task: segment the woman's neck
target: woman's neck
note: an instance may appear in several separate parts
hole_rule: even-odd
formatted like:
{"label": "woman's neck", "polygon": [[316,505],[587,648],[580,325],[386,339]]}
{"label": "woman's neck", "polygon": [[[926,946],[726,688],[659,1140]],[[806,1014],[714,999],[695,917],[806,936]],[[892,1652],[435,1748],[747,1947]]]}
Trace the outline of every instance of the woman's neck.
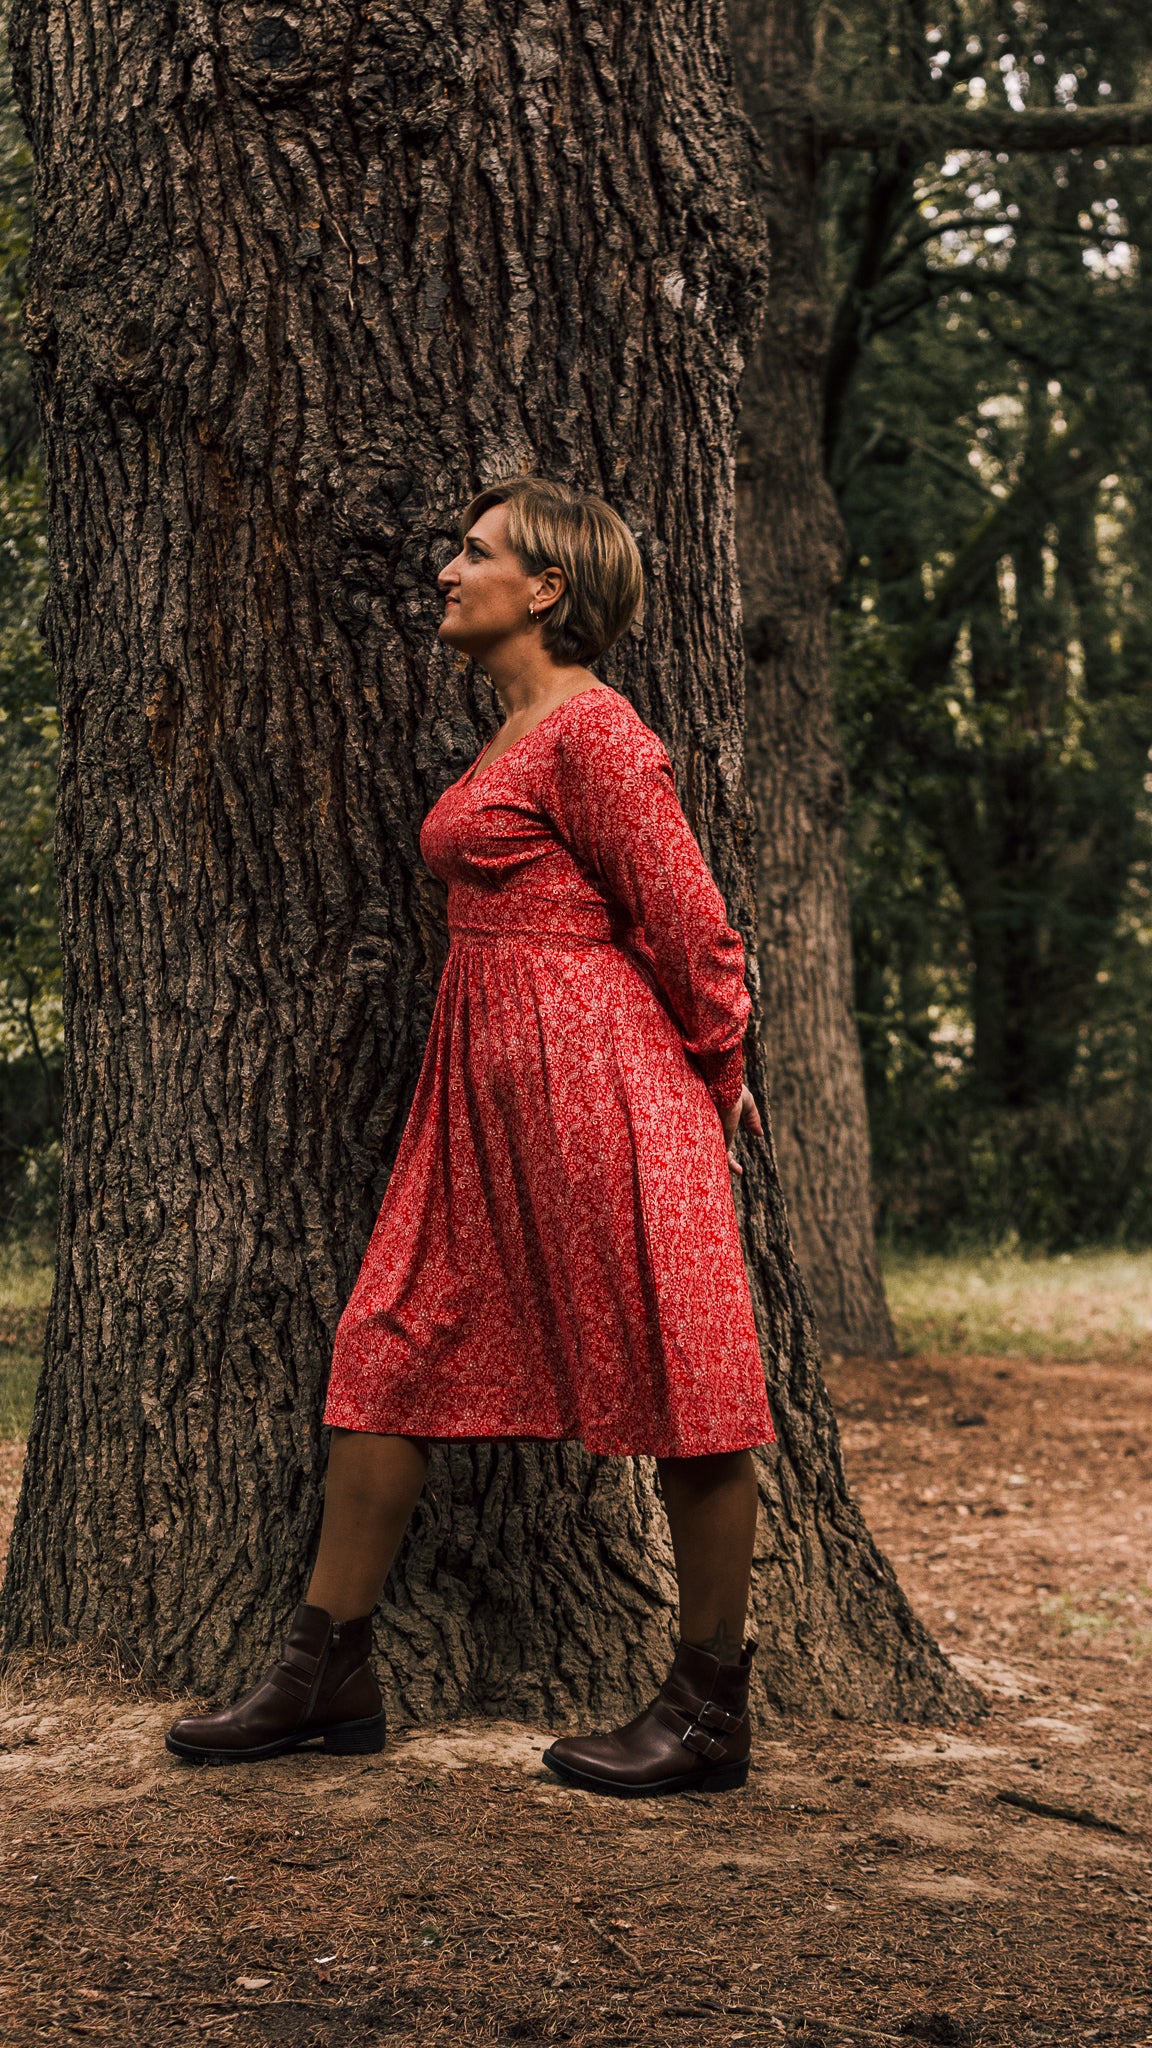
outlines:
{"label": "woman's neck", "polygon": [[505,649],[482,663],[490,679],[507,721],[523,720],[542,707],[562,698],[585,684],[596,680],[582,664],[556,663],[535,641],[527,646]]}

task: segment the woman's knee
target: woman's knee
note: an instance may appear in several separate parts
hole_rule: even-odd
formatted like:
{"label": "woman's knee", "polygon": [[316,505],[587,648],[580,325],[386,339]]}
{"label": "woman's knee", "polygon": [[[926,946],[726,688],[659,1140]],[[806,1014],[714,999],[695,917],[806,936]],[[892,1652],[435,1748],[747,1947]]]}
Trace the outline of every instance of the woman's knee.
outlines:
{"label": "woman's knee", "polygon": [[745,1448],[736,1451],[708,1453],[693,1457],[680,1457],[656,1459],[657,1467],[662,1478],[666,1475],[675,1482],[693,1484],[705,1487],[742,1480],[755,1474],[750,1451]]}

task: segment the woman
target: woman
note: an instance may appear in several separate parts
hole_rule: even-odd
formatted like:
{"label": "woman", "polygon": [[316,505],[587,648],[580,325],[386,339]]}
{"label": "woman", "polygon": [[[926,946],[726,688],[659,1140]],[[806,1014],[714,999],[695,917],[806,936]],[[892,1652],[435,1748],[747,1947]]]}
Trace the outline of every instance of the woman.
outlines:
{"label": "woman", "polygon": [[643,581],[634,537],[600,499],[528,476],[482,491],[465,513],[461,553],[441,572],[442,641],[484,665],[506,714],[499,732],[423,821],[421,855],[448,886],[449,951],[413,1105],[363,1265],[337,1329],[325,1420],[332,1432],[319,1555],[278,1664],[234,1708],[176,1723],[167,1747],[190,1760],[236,1761],[274,1756],[317,1738],[338,1754],[380,1750],[386,1721],[370,1660],[371,1616],[425,1478],[430,1438],[577,1438],[598,1455],[656,1457],[677,1567],[681,1639],[669,1677],[650,1706],[623,1730],[557,1741],[544,1760],[565,1781],[617,1796],[742,1785],[751,1751],[747,1701],[753,1643],[743,1643],[758,1496],[750,1447],[774,1440],[728,1173],[738,1128],[763,1129],[742,1073],[741,1043],[750,1008],[741,943],[678,803],[666,749],[626,701],[585,666],[618,640],[638,611]]}

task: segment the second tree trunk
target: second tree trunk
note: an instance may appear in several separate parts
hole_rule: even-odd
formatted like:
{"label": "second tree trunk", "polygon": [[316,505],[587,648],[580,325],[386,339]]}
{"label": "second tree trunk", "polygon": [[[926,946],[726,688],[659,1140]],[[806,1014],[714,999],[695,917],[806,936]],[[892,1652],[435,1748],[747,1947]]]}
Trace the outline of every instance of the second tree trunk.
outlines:
{"label": "second tree trunk", "polygon": [[757,897],[762,995],[762,1035],[770,1087],[773,1131],[794,1244],[826,1350],[888,1354],[895,1346],[875,1248],[868,1118],[854,1005],[845,839],[847,783],[832,710],[830,613],[846,550],[843,528],[822,467],[822,391],[828,326],[820,285],[817,138],[807,102],[812,80],[808,0],[734,0],[730,8],[741,88],[761,143],[760,169],[771,253],[771,286],[766,317],[743,383],[737,524],[747,655],[747,759],[758,841]]}

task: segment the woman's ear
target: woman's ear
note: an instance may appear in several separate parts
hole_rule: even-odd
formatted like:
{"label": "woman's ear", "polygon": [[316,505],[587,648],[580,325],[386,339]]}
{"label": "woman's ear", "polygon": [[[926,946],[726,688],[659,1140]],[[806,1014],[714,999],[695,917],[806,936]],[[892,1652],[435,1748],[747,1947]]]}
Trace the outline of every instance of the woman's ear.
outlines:
{"label": "woman's ear", "polygon": [[541,605],[551,605],[563,594],[566,587],[566,578],[562,569],[557,566],[550,566],[542,572],[539,589],[536,602]]}

